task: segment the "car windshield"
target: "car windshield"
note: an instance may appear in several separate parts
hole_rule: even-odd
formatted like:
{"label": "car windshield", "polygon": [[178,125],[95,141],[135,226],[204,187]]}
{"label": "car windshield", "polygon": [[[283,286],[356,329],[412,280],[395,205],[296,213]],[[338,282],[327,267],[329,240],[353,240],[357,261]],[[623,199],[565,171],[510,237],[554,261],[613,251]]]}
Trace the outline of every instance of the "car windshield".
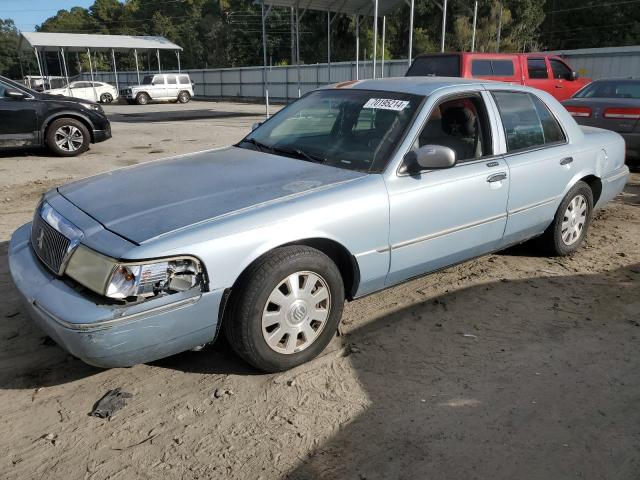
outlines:
{"label": "car windshield", "polygon": [[376,173],[384,169],[390,157],[414,116],[424,97],[396,92],[347,89],[327,89],[311,92],[280,111],[240,142],[238,146],[319,163],[346,169]]}
{"label": "car windshield", "polygon": [[596,81],[589,84],[575,94],[574,98],[621,98],[640,99],[640,81],[626,80],[628,81]]}
{"label": "car windshield", "polygon": [[151,85],[154,77],[151,75],[146,75],[148,76],[144,76],[142,82],[143,85]]}

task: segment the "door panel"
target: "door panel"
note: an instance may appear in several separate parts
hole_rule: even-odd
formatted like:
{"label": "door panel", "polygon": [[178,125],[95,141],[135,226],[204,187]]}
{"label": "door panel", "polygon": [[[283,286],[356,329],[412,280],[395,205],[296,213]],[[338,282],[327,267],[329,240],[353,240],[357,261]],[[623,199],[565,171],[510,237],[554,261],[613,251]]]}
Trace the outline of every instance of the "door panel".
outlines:
{"label": "door panel", "polygon": [[568,145],[552,146],[535,151],[507,156],[506,160],[511,174],[509,199],[508,204],[508,219],[503,242],[506,245],[518,242],[542,233],[553,220],[564,191],[574,174],[575,162],[571,161],[575,147]]}
{"label": "door panel", "polygon": [[[390,229],[391,263],[386,285],[391,285],[415,276],[495,250],[501,242],[506,222],[506,209],[509,187],[509,172],[505,161],[500,158],[458,165],[452,168],[425,172],[419,175],[398,178],[389,192],[390,200]],[[503,173],[501,180],[490,182],[490,177]]]}
{"label": "door panel", "polygon": [[[30,99],[23,99],[19,100],[3,97],[0,97],[0,147],[5,148],[11,148],[23,146],[33,146],[38,144],[39,138],[37,128],[37,101]],[[3,87],[0,83],[0,90],[4,91]]]}

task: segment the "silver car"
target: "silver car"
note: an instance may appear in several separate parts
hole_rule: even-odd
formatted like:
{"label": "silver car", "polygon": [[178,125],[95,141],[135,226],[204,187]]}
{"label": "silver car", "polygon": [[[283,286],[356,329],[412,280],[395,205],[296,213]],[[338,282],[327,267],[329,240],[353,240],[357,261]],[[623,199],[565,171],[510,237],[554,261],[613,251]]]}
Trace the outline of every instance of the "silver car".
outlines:
{"label": "silver car", "polygon": [[263,372],[285,370],[312,359],[323,350],[337,329],[345,299],[351,300],[409,279],[540,236],[549,254],[568,255],[584,241],[593,211],[621,192],[628,178],[622,138],[614,132],[580,126],[552,96],[538,90],[503,83],[431,77],[346,82],[311,92],[267,120],[236,145],[122,169],[62,186],[45,194],[32,222],[15,231],[9,249],[10,272],[35,322],[62,347],[88,363],[104,367],[127,366],[164,357],[212,342],[222,328],[235,351]]}

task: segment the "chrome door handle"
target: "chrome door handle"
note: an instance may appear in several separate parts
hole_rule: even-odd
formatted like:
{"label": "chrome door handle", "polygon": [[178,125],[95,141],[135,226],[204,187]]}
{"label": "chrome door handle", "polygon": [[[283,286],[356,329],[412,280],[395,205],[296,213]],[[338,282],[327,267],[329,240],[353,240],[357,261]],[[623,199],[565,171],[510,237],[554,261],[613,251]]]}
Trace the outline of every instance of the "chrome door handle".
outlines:
{"label": "chrome door handle", "polygon": [[491,183],[501,181],[506,179],[507,178],[507,174],[505,172],[502,172],[491,175],[487,178],[487,182]]}
{"label": "chrome door handle", "polygon": [[573,157],[565,157],[560,161],[560,165],[565,165],[569,164],[573,162]]}

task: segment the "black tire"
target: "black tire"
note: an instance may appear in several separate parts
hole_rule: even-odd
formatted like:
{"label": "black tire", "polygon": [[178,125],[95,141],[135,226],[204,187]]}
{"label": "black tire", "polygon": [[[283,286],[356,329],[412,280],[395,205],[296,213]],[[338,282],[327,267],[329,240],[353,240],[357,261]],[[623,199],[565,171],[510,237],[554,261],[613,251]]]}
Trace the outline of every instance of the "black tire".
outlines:
{"label": "black tire", "polygon": [[[592,217],[593,209],[593,193],[589,185],[579,180],[568,192],[561,203],[555,215],[553,223],[549,226],[543,235],[540,240],[543,247],[548,254],[555,256],[564,256],[569,255],[576,251],[582,244],[587,234]],[[586,213],[582,222],[576,218],[576,225],[582,223],[582,227],[580,233],[570,238],[569,243],[563,239],[563,230],[562,225],[565,220],[571,222],[571,219],[566,218],[565,214],[571,203],[581,196],[586,202]]]}
{"label": "black tire", "polygon": [[177,101],[180,103],[187,103],[190,101],[191,97],[190,93],[186,91],[182,91],[178,94]]}
{"label": "black tire", "polygon": [[112,103],[113,101],[113,97],[111,94],[107,93],[103,93],[100,97],[100,102],[103,103]]}
{"label": "black tire", "polygon": [[[322,252],[306,246],[288,246],[275,249],[254,263],[243,275],[234,289],[223,323],[224,332],[232,348],[245,360],[258,369],[265,372],[275,372],[287,370],[311,360],[323,351],[335,333],[342,315],[344,300],[344,284],[340,273],[334,262]],[[326,282],[330,295],[330,309],[323,328],[314,340],[303,350],[288,354],[277,352],[268,345],[263,335],[262,316],[271,294],[281,281],[296,272],[311,272],[320,276]]]}
{"label": "black tire", "polygon": [[136,97],[136,103],[139,105],[144,105],[148,104],[150,100],[150,96],[146,93],[144,92],[140,92]]}
{"label": "black tire", "polygon": [[[53,121],[47,128],[45,135],[45,141],[50,150],[56,155],[66,157],[71,157],[79,155],[85,152],[89,147],[91,139],[89,130],[81,121],[71,118],[60,118]],[[71,134],[76,140],[72,141],[68,141],[61,146],[57,142],[65,132]]]}

